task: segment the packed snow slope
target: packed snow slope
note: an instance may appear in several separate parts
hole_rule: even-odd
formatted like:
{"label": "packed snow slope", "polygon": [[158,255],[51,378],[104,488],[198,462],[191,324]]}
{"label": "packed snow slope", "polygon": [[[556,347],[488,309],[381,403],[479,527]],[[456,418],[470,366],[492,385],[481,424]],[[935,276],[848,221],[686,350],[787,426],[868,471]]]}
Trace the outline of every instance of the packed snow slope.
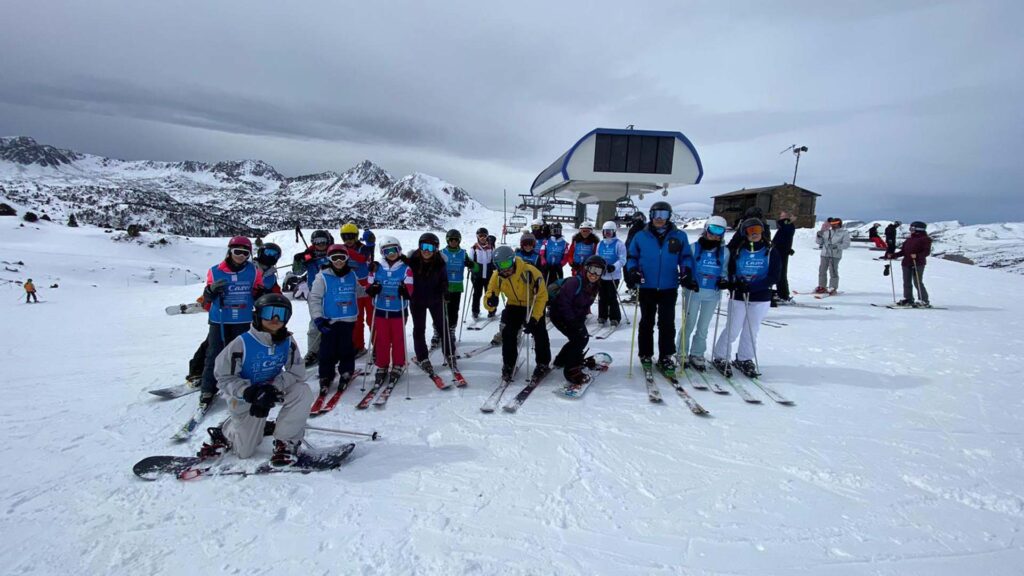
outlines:
{"label": "packed snow slope", "polygon": [[[0,349],[4,356],[0,485],[0,558],[6,574],[550,574],[907,575],[1020,574],[1024,556],[1024,390],[1017,375],[1024,360],[1024,280],[1018,275],[938,260],[928,264],[926,280],[934,303],[949,310],[890,310],[869,305],[892,302],[890,283],[868,249],[853,247],[842,260],[842,295],[824,300],[833,309],[774,308],[767,317],[786,326],[761,328],[758,351],[765,380],[797,403],[790,408],[766,401],[761,405],[689,389],[712,416],[695,418],[663,380],[661,406],[648,403],[639,375],[629,378],[629,327],[590,347],[613,354],[616,364],[576,402],[551,395],[561,376],[553,373],[515,415],[478,411],[497,381],[498,351],[461,363],[470,386],[441,392],[413,368],[384,410],[356,411],[358,385],[317,425],[382,433],[379,442],[362,441],[341,471],[313,474],[143,482],[130,473],[133,463],[149,454],[191,454],[202,439],[178,446],[168,439],[195,406],[196,396],[162,402],[146,390],[179,383],[207,327],[204,315],[167,316],[165,306],[194,300],[204,270],[223,256],[224,239],[173,239],[165,246],[116,241],[102,230],[0,219],[0,279],[34,279],[44,303],[25,305],[20,287],[6,281]],[[790,268],[796,290],[814,288],[818,261],[810,231],[800,230]],[[299,302],[291,325],[304,349],[307,309]],[[475,347],[491,337],[495,325],[483,332],[463,332],[463,348]],[[342,442],[343,437],[310,431],[306,439],[317,447]],[[295,238],[280,232],[270,237],[292,250]],[[394,232],[409,247],[419,233]],[[256,458],[270,454],[268,440]]]}

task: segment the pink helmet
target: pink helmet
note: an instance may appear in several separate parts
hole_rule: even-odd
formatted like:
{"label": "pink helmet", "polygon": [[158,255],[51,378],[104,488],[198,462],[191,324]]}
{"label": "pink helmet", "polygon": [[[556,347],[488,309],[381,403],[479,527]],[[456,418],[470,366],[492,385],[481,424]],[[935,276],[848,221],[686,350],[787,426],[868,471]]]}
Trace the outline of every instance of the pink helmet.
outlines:
{"label": "pink helmet", "polygon": [[235,236],[230,239],[228,243],[228,248],[235,247],[241,247],[246,249],[252,252],[252,244],[248,238],[243,236]]}

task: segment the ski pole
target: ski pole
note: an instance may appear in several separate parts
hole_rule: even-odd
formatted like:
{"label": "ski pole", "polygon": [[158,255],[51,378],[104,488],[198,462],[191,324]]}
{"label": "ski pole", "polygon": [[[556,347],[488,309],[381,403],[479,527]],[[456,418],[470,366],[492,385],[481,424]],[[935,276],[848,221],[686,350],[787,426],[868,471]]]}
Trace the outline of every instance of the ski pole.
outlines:
{"label": "ski pole", "polygon": [[721,315],[720,305],[721,303],[721,290],[718,293],[718,299],[716,303],[715,316],[715,322],[714,333],[712,341],[712,356],[714,359],[714,347],[717,343],[718,337],[718,331],[719,319]]}
{"label": "ski pole", "polygon": [[[407,320],[406,308],[401,309],[402,317],[403,341],[404,363],[403,369],[406,368],[409,361],[408,356],[407,341],[406,318]],[[411,400],[410,389],[410,379],[406,378],[407,386],[407,393],[406,400]],[[411,314],[411,309],[409,311]]]}
{"label": "ski pole", "polygon": [[916,258],[912,258],[911,260],[914,271],[916,280],[916,286],[918,298],[919,301],[926,301],[922,295],[922,286],[920,274],[916,262]]}
{"label": "ski pole", "polygon": [[745,320],[748,333],[751,343],[755,366],[755,371],[760,373],[759,366],[759,362],[757,356],[756,345],[756,341],[752,330],[749,315],[750,317],[749,304],[749,292],[744,294],[745,310]]}
{"label": "ski pole", "polygon": [[[445,355],[450,369],[454,374],[455,368],[455,357],[454,344],[451,340],[451,333],[452,331],[448,323],[448,317],[447,312],[448,302],[442,298],[441,307],[442,305],[442,328],[444,332],[442,336],[442,350],[444,353],[445,341],[448,345],[448,349]],[[448,294],[449,298],[452,297],[450,291]]]}
{"label": "ski pole", "polygon": [[367,357],[366,366],[361,381],[361,391],[365,393],[365,383],[368,373],[373,362],[375,351],[375,332],[376,306],[374,309],[374,313],[371,317],[370,322],[370,340],[369,345],[367,348]]}
{"label": "ski pole", "polygon": [[896,303],[897,301],[895,289],[894,278],[894,274],[891,269],[891,259],[890,261],[890,274],[889,274],[891,282],[892,292],[893,298],[893,302]]}
{"label": "ski pole", "polygon": [[731,349],[733,338],[731,332],[731,322],[733,313],[732,306],[735,293],[731,291],[728,299],[725,331],[722,336],[726,339],[726,356],[724,360],[727,367],[731,364],[732,347]]}
{"label": "ski pole", "polygon": [[638,293],[638,299],[636,304],[634,307],[634,313],[631,334],[630,357],[628,377],[632,378],[633,374],[634,354],[636,338],[637,324],[637,315],[640,307],[639,296],[639,290]]}
{"label": "ski pole", "polygon": [[688,335],[686,329],[688,303],[694,294],[683,287],[683,304],[681,318],[681,323],[677,346],[677,362],[681,368],[685,374],[685,364]]}
{"label": "ski pole", "polygon": [[312,430],[331,433],[347,435],[366,437],[370,438],[372,440],[376,440],[380,437],[377,431],[373,431],[372,433],[366,433],[329,428],[310,425],[306,424],[305,428],[308,430]]}
{"label": "ski pole", "polygon": [[462,315],[459,330],[458,342],[461,343],[461,339],[466,319],[469,290],[465,278],[469,276],[471,282],[472,277],[467,268],[463,277],[464,278],[463,287]]}
{"label": "ski pole", "polygon": [[[523,323],[528,323],[532,317],[533,307],[535,300],[531,298],[532,280],[532,276],[528,271],[523,273],[527,279],[526,290],[527,304],[527,315]],[[532,376],[530,369],[530,350],[533,339],[532,330],[525,340],[526,346],[526,372],[528,378]]]}

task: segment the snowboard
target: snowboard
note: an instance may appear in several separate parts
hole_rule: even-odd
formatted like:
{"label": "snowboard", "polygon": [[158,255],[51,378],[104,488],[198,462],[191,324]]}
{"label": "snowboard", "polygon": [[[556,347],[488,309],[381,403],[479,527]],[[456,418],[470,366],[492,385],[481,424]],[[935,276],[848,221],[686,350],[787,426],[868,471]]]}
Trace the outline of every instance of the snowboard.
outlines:
{"label": "snowboard", "polygon": [[572,384],[568,382],[554,390],[554,394],[564,397],[574,399],[582,397],[595,378],[600,374],[608,371],[612,362],[612,358],[609,354],[601,352],[591,356],[595,364],[595,368],[585,368],[589,378],[586,382],[579,384]]}
{"label": "snowboard", "polygon": [[268,462],[262,463],[254,469],[243,461],[239,460],[228,463],[222,463],[219,458],[203,459],[196,457],[170,456],[152,456],[142,459],[133,466],[133,471],[138,477],[148,481],[153,481],[164,475],[172,475],[181,480],[189,480],[202,476],[238,476],[261,475],[279,473],[300,473],[305,474],[313,472],[337,469],[355,448],[355,444],[350,443],[331,450],[301,452],[293,465],[280,467],[273,466]]}
{"label": "snowboard", "polygon": [[201,380],[196,380],[195,382],[187,381],[183,384],[164,388],[149,390],[149,393],[164,399],[174,399],[200,391],[201,385]]}
{"label": "snowboard", "polygon": [[206,312],[199,303],[193,302],[192,303],[169,306],[164,310],[168,315],[189,314],[193,314]]}

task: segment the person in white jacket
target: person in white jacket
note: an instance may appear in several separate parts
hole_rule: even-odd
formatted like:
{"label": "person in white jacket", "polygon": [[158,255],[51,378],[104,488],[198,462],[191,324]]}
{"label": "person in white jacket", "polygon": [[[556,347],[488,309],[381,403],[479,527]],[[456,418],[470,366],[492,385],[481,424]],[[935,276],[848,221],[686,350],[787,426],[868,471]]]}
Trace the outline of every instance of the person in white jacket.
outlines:
{"label": "person in white jacket", "polygon": [[606,221],[602,227],[602,238],[597,248],[597,255],[601,256],[606,262],[606,272],[602,275],[600,283],[598,309],[598,325],[604,325],[610,319],[612,326],[618,326],[621,320],[621,309],[618,299],[618,289],[627,256],[625,245],[617,236],[617,224],[613,221]]}
{"label": "person in white jacket", "polygon": [[274,451],[270,463],[278,467],[293,464],[297,458],[299,446],[303,437],[307,418],[314,399],[314,394],[305,382],[306,370],[298,345],[286,326],[292,312],[290,300],[279,294],[267,294],[257,299],[251,328],[233,341],[216,357],[214,371],[220,390],[228,401],[229,417],[218,427],[209,428],[210,441],[204,444],[199,453],[200,458],[216,457],[229,449],[240,458],[249,458],[263,440],[267,415],[275,405],[282,405],[274,426]]}
{"label": "person in white jacket", "polygon": [[816,234],[816,242],[821,250],[818,285],[814,293],[828,293],[833,296],[837,293],[839,284],[839,264],[844,250],[849,248],[851,240],[848,230],[842,227],[842,219],[829,217]]}

